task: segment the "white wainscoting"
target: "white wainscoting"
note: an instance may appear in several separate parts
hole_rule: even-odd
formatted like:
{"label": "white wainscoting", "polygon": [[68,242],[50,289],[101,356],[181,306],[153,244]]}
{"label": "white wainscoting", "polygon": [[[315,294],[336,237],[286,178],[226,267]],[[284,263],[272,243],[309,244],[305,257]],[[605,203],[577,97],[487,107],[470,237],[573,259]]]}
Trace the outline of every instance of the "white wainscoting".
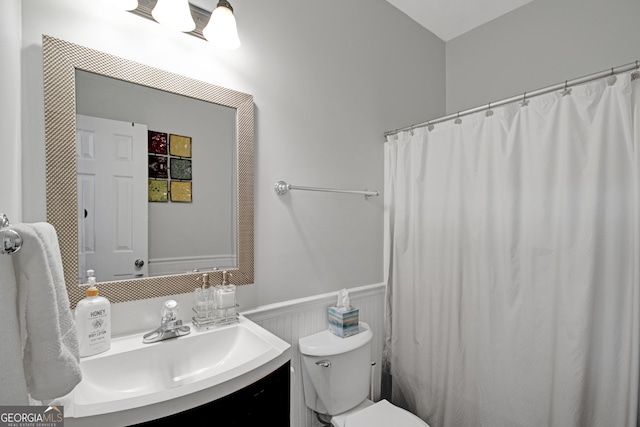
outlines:
{"label": "white wainscoting", "polygon": [[[321,426],[312,411],[305,405],[301,380],[300,355],[298,349],[298,339],[328,328],[327,308],[336,302],[337,292],[332,292],[311,297],[287,301],[257,308],[241,313],[248,318],[276,335],[291,344],[292,366],[294,373],[291,392],[291,427],[312,427]],[[348,289],[351,303],[355,307],[359,308],[360,321],[368,323],[373,331],[372,361],[375,362],[373,379],[374,389],[374,400],[379,399],[380,387],[380,371],[382,352],[384,320],[384,303],[385,287],[383,283]]]}

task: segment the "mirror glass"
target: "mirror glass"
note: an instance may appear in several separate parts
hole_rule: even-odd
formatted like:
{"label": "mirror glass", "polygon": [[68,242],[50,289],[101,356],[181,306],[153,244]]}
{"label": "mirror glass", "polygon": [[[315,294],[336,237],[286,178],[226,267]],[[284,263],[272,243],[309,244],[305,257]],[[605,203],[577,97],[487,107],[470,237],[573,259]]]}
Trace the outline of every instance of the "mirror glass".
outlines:
{"label": "mirror glass", "polygon": [[[223,269],[233,273],[232,283],[240,285],[253,283],[253,99],[251,95],[154,68],[44,35],[43,46],[47,188],[47,219],[57,230],[71,307],[84,296],[84,289],[78,286],[87,268],[96,269],[101,293],[113,303],[192,292],[202,274],[192,270],[211,271],[212,283],[221,283]],[[105,273],[108,267],[95,267],[91,256],[105,239],[111,239],[107,247],[123,258],[114,260],[114,273]],[[114,149],[106,158],[117,166],[113,169],[99,158],[100,134],[111,135]],[[145,171],[137,175],[120,167],[131,158],[144,159],[136,168]],[[100,174],[110,177],[101,185],[95,177]],[[142,255],[131,252],[141,246],[147,246]],[[146,231],[146,236],[133,238],[141,230]],[[163,135],[169,148],[163,153]]]}
{"label": "mirror glass", "polygon": [[76,104],[79,233],[78,246],[79,283],[86,283],[86,271],[93,268],[99,282],[218,269],[236,268],[235,180],[236,162],[235,109],[76,69],[75,80]]}

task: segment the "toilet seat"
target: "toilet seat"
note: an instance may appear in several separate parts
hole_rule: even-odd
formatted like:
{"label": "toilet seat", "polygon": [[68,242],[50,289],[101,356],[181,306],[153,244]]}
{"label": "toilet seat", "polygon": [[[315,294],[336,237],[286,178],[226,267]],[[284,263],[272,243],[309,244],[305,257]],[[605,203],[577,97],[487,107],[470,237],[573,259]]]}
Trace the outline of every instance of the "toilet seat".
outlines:
{"label": "toilet seat", "polygon": [[357,411],[350,411],[346,413],[334,416],[332,419],[333,426],[338,427],[429,427],[429,425],[413,414],[392,404],[385,400],[380,401]]}

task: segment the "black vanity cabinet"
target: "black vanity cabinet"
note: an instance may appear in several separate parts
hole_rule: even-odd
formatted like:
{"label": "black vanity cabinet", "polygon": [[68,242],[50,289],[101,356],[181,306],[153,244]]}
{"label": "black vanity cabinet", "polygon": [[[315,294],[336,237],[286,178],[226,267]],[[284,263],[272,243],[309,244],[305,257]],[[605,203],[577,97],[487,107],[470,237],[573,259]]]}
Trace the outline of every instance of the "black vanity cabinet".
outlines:
{"label": "black vanity cabinet", "polygon": [[141,427],[187,426],[252,427],[260,426],[279,427],[290,427],[290,362],[288,361],[278,369],[254,383],[242,389],[214,401],[186,411],[155,420],[135,425]]}

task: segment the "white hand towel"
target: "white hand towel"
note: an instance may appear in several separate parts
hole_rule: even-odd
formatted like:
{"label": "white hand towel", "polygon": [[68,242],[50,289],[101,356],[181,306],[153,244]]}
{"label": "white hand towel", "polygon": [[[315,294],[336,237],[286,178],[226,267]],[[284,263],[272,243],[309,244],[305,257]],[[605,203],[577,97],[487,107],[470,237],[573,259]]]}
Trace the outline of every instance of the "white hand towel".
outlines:
{"label": "white hand towel", "polygon": [[56,231],[50,224],[46,223],[14,224],[14,229],[21,234],[23,241],[22,250],[12,255],[17,280],[20,304],[19,308],[24,350],[24,373],[29,394],[35,399],[44,401],[54,399],[70,392],[81,380],[78,347],[74,318],[70,308],[64,277],[62,263]]}
{"label": "white hand towel", "polygon": [[18,294],[12,259],[10,255],[0,255],[0,347],[0,385],[0,406],[11,405],[28,405],[29,401],[23,367],[23,357],[18,316]]}

